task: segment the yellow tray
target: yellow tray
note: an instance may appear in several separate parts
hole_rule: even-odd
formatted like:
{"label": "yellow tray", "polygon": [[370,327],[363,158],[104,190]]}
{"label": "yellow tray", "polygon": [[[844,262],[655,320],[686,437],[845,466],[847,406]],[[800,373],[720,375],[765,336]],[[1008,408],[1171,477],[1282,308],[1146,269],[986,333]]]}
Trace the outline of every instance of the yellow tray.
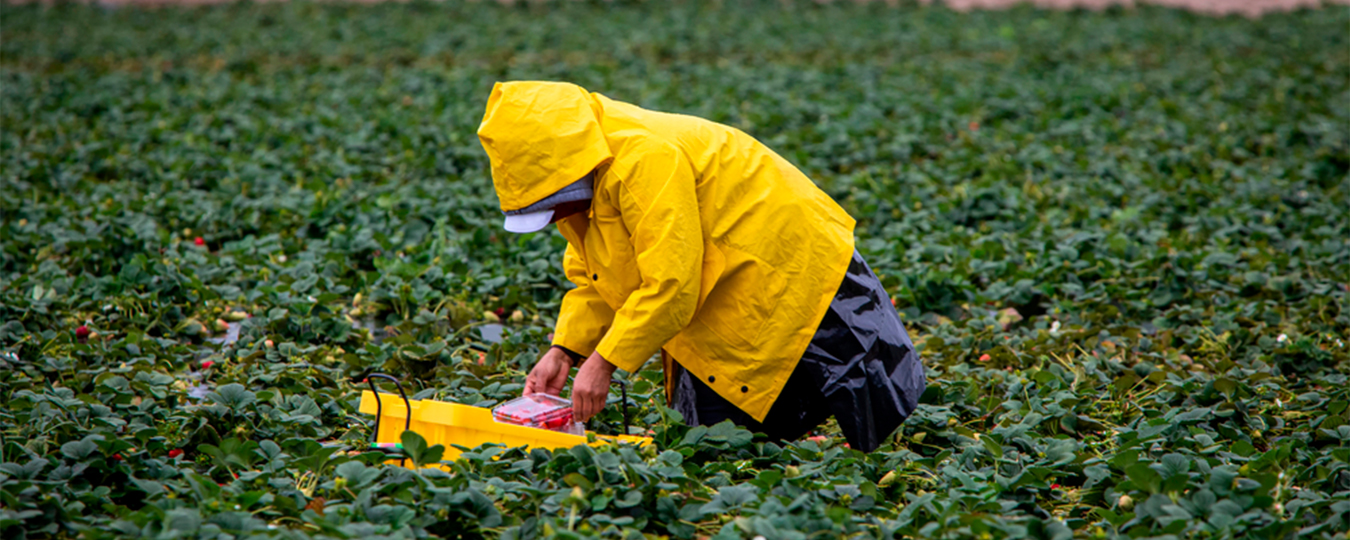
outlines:
{"label": "yellow tray", "polygon": [[[512,447],[528,447],[553,449],[568,448],[587,443],[588,437],[542,429],[501,423],[494,420],[490,409],[430,400],[408,400],[412,414],[408,428],[422,436],[429,446],[439,444],[445,447],[444,460],[457,459],[462,451],[452,445],[473,448],[485,443],[497,443]],[[381,405],[375,443],[399,443],[408,414],[404,401],[396,394],[381,393]],[[593,445],[627,442],[640,445],[651,444],[651,438],[626,435],[612,436],[597,435]],[[359,412],[375,415],[379,407],[375,395],[367,389],[362,393]]]}

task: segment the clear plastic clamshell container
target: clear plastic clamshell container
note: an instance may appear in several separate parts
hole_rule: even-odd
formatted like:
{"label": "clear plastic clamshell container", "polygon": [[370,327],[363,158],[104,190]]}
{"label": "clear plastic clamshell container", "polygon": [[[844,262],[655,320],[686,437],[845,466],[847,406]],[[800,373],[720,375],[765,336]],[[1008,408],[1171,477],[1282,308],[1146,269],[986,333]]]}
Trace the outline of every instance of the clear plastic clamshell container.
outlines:
{"label": "clear plastic clamshell container", "polygon": [[496,422],[538,428],[579,435],[584,433],[584,426],[573,421],[571,401],[557,396],[536,393],[510,400],[494,408],[491,413]]}

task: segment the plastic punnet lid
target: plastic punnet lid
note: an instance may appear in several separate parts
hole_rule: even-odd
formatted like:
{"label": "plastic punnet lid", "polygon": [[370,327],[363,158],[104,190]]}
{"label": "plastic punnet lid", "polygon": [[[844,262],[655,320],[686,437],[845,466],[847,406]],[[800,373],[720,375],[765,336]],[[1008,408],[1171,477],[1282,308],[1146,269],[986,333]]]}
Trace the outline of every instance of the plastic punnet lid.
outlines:
{"label": "plastic punnet lid", "polygon": [[572,414],[571,401],[560,397],[544,394],[533,394],[508,401],[494,408],[493,413],[494,420],[503,423],[549,429],[567,428],[572,422]]}

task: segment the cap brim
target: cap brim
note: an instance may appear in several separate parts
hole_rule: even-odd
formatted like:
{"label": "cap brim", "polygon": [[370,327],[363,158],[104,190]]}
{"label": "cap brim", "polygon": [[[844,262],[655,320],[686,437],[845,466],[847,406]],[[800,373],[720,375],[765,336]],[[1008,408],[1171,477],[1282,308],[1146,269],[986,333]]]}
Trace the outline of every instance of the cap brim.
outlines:
{"label": "cap brim", "polygon": [[504,226],[505,230],[515,233],[526,233],[535,232],[543,229],[549,225],[554,214],[554,210],[549,210],[526,214],[505,216]]}

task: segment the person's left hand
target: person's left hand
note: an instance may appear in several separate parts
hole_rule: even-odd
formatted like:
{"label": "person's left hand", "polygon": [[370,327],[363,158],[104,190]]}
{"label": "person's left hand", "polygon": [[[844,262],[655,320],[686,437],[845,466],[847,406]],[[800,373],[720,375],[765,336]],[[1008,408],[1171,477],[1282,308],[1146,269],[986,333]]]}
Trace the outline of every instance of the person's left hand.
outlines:
{"label": "person's left hand", "polygon": [[603,409],[606,403],[612,375],[617,368],[596,352],[591,355],[581,366],[574,380],[571,396],[573,403],[573,420],[579,422],[585,422]]}

